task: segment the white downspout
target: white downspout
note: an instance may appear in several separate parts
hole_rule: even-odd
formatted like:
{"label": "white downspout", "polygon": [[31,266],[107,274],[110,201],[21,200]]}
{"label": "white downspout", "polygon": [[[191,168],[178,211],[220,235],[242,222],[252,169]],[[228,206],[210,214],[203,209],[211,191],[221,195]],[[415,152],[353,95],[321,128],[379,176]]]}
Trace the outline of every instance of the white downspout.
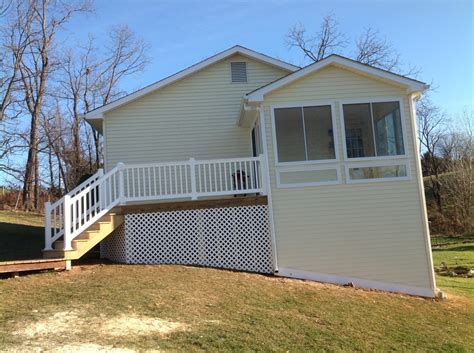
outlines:
{"label": "white downspout", "polygon": [[271,181],[269,167],[269,158],[266,131],[265,118],[262,106],[260,105],[257,109],[259,113],[259,121],[263,151],[263,155],[265,159],[266,168],[265,169],[265,175],[264,175],[267,193],[269,220],[270,233],[272,242],[272,247],[274,272],[278,272],[277,250],[276,243],[276,238],[275,231],[273,210],[272,199],[272,194]]}

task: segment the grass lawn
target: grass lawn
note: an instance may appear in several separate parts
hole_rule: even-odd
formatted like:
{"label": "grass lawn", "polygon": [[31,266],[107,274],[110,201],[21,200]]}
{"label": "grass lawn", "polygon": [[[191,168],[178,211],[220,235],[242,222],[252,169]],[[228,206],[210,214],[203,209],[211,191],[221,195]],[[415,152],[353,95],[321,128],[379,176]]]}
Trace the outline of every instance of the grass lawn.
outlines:
{"label": "grass lawn", "polygon": [[[106,264],[79,264],[68,272],[49,272],[0,280],[0,350],[35,351],[42,349],[55,349],[59,351],[130,350],[199,351],[383,351],[474,351],[474,279],[438,276],[438,286],[448,293],[448,299],[441,301],[261,275],[182,266],[150,266]],[[442,261],[449,265],[472,264],[474,251],[469,240],[445,239],[433,252],[436,266]],[[0,238],[6,223],[8,217],[15,216],[0,212]],[[23,222],[36,221],[40,224],[42,220],[28,216]],[[39,233],[31,232],[30,237],[42,237],[42,227]],[[10,235],[24,228],[20,225],[13,228]]]}
{"label": "grass lawn", "polygon": [[77,266],[70,272],[38,274],[0,281],[0,350],[8,350],[14,347],[28,350],[54,348],[76,350],[81,348],[158,349],[168,351],[226,351],[230,350],[285,351],[333,350],[386,351],[474,351],[474,300],[463,297],[455,297],[441,301],[293,280],[219,270],[178,266],[110,265]]}
{"label": "grass lawn", "polygon": [[[454,268],[458,266],[469,268],[474,268],[474,236],[459,237],[432,237],[433,255],[433,260],[435,267],[439,267],[443,261],[449,268]],[[437,275],[436,278],[438,287],[447,292],[448,293],[454,293],[471,297],[474,301],[474,278],[453,277]]]}
{"label": "grass lawn", "polygon": [[41,251],[44,247],[44,219],[43,215],[32,213],[5,211],[0,211],[0,261],[39,258],[43,256]]}

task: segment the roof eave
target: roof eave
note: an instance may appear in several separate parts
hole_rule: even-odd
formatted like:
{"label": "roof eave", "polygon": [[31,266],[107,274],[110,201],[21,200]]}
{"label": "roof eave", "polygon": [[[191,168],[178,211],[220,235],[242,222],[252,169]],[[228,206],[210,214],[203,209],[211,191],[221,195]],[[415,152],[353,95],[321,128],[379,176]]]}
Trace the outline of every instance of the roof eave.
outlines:
{"label": "roof eave", "polygon": [[307,75],[330,65],[336,65],[344,68],[348,68],[398,84],[407,88],[407,93],[421,93],[428,89],[430,86],[422,82],[405,77],[383,70],[356,62],[352,60],[342,57],[336,55],[332,55],[318,62],[307,66],[272,83],[245,95],[248,102],[262,102],[266,94],[293,82]]}
{"label": "roof eave", "polygon": [[223,60],[233,55],[239,54],[268,64],[290,72],[294,72],[300,69],[299,67],[265,55],[251,50],[241,46],[234,46],[209,58],[191,66],[179,72],[157,82],[132,93],[115,101],[93,110],[85,114],[85,119],[103,119],[103,113],[110,111],[131,102],[157,90],[176,82],[213,64]]}

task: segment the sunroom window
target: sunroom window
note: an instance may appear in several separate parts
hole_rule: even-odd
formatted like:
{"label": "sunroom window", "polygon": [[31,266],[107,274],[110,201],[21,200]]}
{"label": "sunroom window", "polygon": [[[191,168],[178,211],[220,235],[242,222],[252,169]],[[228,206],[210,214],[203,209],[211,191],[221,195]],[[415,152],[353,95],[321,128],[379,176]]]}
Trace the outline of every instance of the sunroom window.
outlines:
{"label": "sunroom window", "polygon": [[331,105],[324,105],[322,106],[313,106],[282,108],[276,108],[274,111],[278,162],[288,162],[309,161],[328,160],[335,159],[334,139],[331,109]]}
{"label": "sunroom window", "polygon": [[394,102],[365,103],[349,104],[344,104],[343,109],[347,158],[355,158],[389,156],[403,155],[405,154],[399,102]]}

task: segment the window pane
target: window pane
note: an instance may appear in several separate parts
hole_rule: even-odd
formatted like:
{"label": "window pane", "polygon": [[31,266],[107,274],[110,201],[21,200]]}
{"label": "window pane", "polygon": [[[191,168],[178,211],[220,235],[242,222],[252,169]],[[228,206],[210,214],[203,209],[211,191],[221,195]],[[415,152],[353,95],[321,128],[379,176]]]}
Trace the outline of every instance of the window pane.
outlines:
{"label": "window pane", "polygon": [[295,184],[316,183],[333,182],[337,181],[337,169],[329,169],[327,170],[316,170],[284,172],[280,172],[280,183],[284,185],[285,184]]}
{"label": "window pane", "polygon": [[303,107],[307,149],[308,160],[314,160],[335,159],[335,155],[332,120],[331,113],[331,106],[316,106],[312,107]]}
{"label": "window pane", "polygon": [[306,160],[304,141],[302,110],[301,108],[280,108],[274,110],[275,118],[275,122],[278,158],[279,162],[302,161]]}
{"label": "window pane", "polygon": [[393,166],[383,166],[371,167],[353,168],[349,168],[349,175],[351,180],[372,179],[394,178],[399,177],[407,177],[407,170],[406,165],[395,165]]}
{"label": "window pane", "polygon": [[370,109],[370,104],[345,104],[343,107],[346,141],[347,158],[370,157],[375,156],[374,142],[371,118]]}
{"label": "window pane", "polygon": [[401,155],[404,154],[403,139],[399,102],[385,102],[381,103],[373,103],[372,108],[376,141],[377,156]]}

